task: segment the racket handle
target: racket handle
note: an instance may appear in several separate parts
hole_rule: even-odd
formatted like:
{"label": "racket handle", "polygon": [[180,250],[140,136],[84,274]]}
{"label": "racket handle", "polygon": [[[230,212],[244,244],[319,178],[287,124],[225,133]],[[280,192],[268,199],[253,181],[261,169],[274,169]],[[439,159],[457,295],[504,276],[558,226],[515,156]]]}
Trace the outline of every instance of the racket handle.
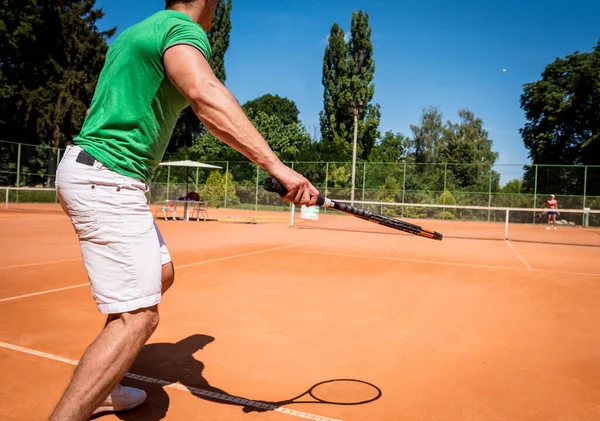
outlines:
{"label": "racket handle", "polygon": [[[285,186],[284,186],[276,179],[272,177],[268,177],[264,182],[264,186],[265,190],[279,194],[281,196],[285,196],[288,192]],[[317,200],[317,205],[322,207],[325,202],[325,198],[322,196],[320,194]]]}

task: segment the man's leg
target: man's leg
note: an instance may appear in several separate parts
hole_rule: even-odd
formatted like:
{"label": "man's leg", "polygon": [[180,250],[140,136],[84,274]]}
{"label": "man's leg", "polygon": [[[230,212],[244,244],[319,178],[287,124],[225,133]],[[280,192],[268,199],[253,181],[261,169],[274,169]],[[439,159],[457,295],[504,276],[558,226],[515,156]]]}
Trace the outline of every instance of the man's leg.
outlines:
{"label": "man's leg", "polygon": [[109,321],[104,329],[86,351],[75,370],[72,380],[58,405],[51,416],[49,421],[83,421],[88,419],[100,404],[117,385],[133,362],[139,352],[156,328],[159,320],[157,306],[128,313],[123,313]]}
{"label": "man's leg", "polygon": [[164,296],[168,289],[173,285],[174,281],[174,276],[175,276],[173,263],[170,261],[162,265],[162,273],[161,280],[162,284],[161,293]]}

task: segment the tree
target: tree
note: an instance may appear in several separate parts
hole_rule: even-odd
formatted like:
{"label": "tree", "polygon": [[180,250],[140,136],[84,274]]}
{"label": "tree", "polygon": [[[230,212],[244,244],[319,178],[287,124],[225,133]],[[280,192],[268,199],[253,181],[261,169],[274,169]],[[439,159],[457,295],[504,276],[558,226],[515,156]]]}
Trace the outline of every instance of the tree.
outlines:
{"label": "tree", "polygon": [[[426,164],[438,162],[438,149],[444,133],[443,130],[442,116],[436,108],[431,108],[423,110],[420,123],[419,125],[409,125],[413,135],[411,142],[412,155],[416,164]],[[419,172],[426,171],[426,166],[418,166]]]}
{"label": "tree", "polygon": [[[600,41],[595,48],[590,52],[582,53],[576,52],[564,58],[558,58],[544,69],[540,80],[525,85],[520,103],[528,122],[519,132],[534,164],[574,164],[595,165],[600,164],[600,90]],[[560,171],[539,171],[537,184],[560,194],[571,194],[583,191],[583,171],[574,172],[561,178]],[[588,179],[588,194],[600,194],[600,176],[592,180]],[[526,167],[525,185],[528,190],[533,191],[534,167]]]}
{"label": "tree", "polygon": [[368,158],[370,162],[402,162],[405,160],[407,152],[408,140],[402,133],[394,133],[391,131],[387,131],[384,136],[373,148]]}
{"label": "tree", "polygon": [[212,22],[212,26],[207,35],[212,50],[212,54],[210,62],[211,67],[217,78],[224,84],[226,80],[226,74],[224,58],[230,42],[230,32],[232,28],[231,20],[232,0],[220,0],[217,6]]}
{"label": "tree", "polygon": [[448,185],[457,188],[474,188],[478,191],[485,191],[489,189],[490,170],[498,157],[498,153],[492,151],[492,141],[488,137],[488,132],[483,129],[483,121],[475,116],[473,112],[464,109],[459,111],[459,124],[448,121],[444,129],[444,136],[437,152],[438,159],[442,162],[452,164],[447,166]]}
{"label": "tree", "polygon": [[[85,112],[91,101],[98,77],[103,65],[107,48],[106,39],[114,35],[115,28],[101,33],[95,24],[105,15],[100,9],[95,9],[95,0],[64,0],[49,2],[4,0],[4,6],[0,11],[0,128],[4,139],[46,145],[52,148],[62,147],[78,133],[83,122]],[[48,148],[46,158],[41,160],[36,156],[25,156],[24,162],[48,162],[47,173],[54,173],[56,162],[55,150]],[[34,172],[35,168],[28,168],[28,172]]]}
{"label": "tree", "polygon": [[[303,125],[299,123],[284,124],[277,115],[270,115],[262,111],[258,111],[248,110],[248,117],[252,124],[261,134],[278,157],[284,161],[291,161],[296,160],[304,149],[308,148],[311,142],[310,136]],[[225,144],[221,142],[213,135],[207,131],[205,134],[197,139],[194,145],[187,150],[193,158],[210,161],[235,161],[246,160],[241,154]]]}
{"label": "tree", "polygon": [[227,203],[230,205],[236,205],[240,203],[240,201],[236,194],[236,192],[232,174],[230,172],[224,177],[218,170],[214,170],[209,175],[201,192],[201,199],[209,202],[209,206],[213,206],[218,208],[225,204],[225,194],[227,191]]}
{"label": "tree", "polygon": [[378,129],[380,114],[380,106],[371,104],[374,93],[374,85],[373,81],[375,66],[368,13],[353,12],[351,23],[350,40],[346,44],[344,32],[337,23],[333,24],[325,51],[323,64],[324,108],[320,114],[322,151],[324,159],[340,160],[351,156],[354,127],[354,114],[356,113],[359,121],[358,128],[357,156],[365,161],[379,136]]}
{"label": "tree", "polygon": [[299,111],[294,101],[287,98],[283,98],[278,95],[267,94],[245,103],[242,107],[246,113],[261,111],[269,115],[276,115],[284,125],[299,123]]}
{"label": "tree", "polygon": [[[226,80],[225,61],[224,62],[225,54],[229,46],[230,34],[232,27],[230,16],[232,8],[232,0],[219,0],[212,22],[212,26],[210,30],[207,34],[212,51],[212,55],[209,63],[216,77],[224,84]],[[196,136],[201,135],[205,132],[205,128],[193,111],[191,107],[187,107],[181,114],[175,128],[167,150],[167,154],[174,154],[179,148],[192,145]]]}

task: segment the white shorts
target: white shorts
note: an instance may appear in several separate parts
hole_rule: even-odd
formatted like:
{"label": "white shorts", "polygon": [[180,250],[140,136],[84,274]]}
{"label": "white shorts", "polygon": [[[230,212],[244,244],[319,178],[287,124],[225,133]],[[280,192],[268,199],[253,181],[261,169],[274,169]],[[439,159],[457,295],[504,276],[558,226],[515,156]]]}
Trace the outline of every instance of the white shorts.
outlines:
{"label": "white shorts", "polygon": [[116,173],[92,158],[78,146],[69,146],[57,169],[56,187],[60,203],[69,217],[78,236],[81,251],[90,282],[92,294],[101,313],[111,314],[127,312],[156,305],[160,302],[162,265],[171,262],[171,257],[148,206],[145,194],[149,187],[142,181]]}

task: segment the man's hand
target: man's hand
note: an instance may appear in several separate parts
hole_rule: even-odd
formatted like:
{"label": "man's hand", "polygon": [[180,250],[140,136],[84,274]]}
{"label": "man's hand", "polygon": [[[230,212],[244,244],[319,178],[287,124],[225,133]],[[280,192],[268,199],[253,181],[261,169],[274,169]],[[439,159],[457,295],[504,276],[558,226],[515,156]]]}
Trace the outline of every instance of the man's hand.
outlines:
{"label": "man's hand", "polygon": [[270,175],[277,179],[289,192],[281,198],[285,201],[290,202],[298,206],[306,205],[306,206],[310,207],[315,205],[319,195],[319,191],[304,177],[292,169],[282,164],[270,172]]}

